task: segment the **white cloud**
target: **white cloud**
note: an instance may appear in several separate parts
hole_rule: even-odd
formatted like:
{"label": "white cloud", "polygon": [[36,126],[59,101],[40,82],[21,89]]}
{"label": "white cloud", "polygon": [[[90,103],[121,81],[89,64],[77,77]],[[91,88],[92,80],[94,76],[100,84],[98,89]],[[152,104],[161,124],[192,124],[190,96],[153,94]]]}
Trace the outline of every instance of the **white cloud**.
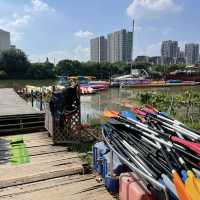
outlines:
{"label": "white cloud", "polygon": [[56,10],[48,5],[48,4],[41,0],[31,0],[31,5],[26,5],[24,6],[24,10],[29,13],[33,13],[31,14],[35,13],[48,12],[55,12]]}
{"label": "white cloud", "polygon": [[133,2],[128,6],[127,11],[128,16],[132,17],[133,18],[139,18],[149,14],[152,15],[161,14],[165,12],[165,13],[170,11],[172,12],[176,12],[181,10],[182,8],[182,4],[180,4],[176,1],[178,0],[133,0]]}
{"label": "white cloud", "polygon": [[26,25],[29,24],[31,17],[30,15],[21,15],[14,13],[11,18],[8,18],[0,21],[0,28],[4,30],[9,31],[11,34],[11,41],[12,43],[16,43],[16,42],[21,40],[24,33],[21,29]]}
{"label": "white cloud", "polygon": [[62,50],[58,50],[52,51],[42,55],[31,55],[30,58],[31,62],[41,62],[45,61],[47,57],[48,57],[51,62],[54,62],[55,59],[56,63],[63,59],[69,59],[83,61],[88,61],[89,59],[89,48],[84,47],[80,45],[75,48],[71,50],[67,49]]}
{"label": "white cloud", "polygon": [[146,48],[141,48],[135,47],[134,50],[134,58],[137,58],[135,57],[143,55],[148,56],[158,56],[160,55],[161,43],[162,42],[158,42],[156,43],[150,44],[145,47]]}
{"label": "white cloud", "polygon": [[10,32],[11,34],[11,42],[13,43],[17,43],[15,42],[20,41],[25,33],[22,30],[23,28],[29,24],[32,18],[36,15],[40,13],[49,12],[55,12],[55,9],[51,7],[46,3],[41,0],[31,0],[29,5],[25,5],[21,12],[19,13],[12,13],[14,14],[10,17],[4,18],[5,19],[0,19],[0,28]]}
{"label": "white cloud", "polygon": [[90,38],[94,36],[94,34],[93,33],[88,31],[83,31],[81,30],[74,33],[74,34],[76,37],[89,39]]}
{"label": "white cloud", "polygon": [[14,15],[13,13],[13,20],[10,24],[11,26],[16,27],[22,27],[20,26],[27,25],[28,24],[31,18],[31,16],[29,15],[23,15],[21,16],[15,13]]}

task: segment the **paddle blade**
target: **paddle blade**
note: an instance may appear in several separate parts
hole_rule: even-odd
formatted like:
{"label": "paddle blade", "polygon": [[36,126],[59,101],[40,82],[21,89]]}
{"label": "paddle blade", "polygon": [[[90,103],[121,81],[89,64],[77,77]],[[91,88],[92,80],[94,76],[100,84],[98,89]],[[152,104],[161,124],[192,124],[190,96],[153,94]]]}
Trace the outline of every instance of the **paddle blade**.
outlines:
{"label": "paddle blade", "polygon": [[157,113],[153,110],[147,107],[144,107],[142,110],[147,113],[151,114],[155,114]]}
{"label": "paddle blade", "polygon": [[146,115],[146,113],[140,110],[140,109],[136,107],[132,109],[133,112],[141,116],[145,117]]}
{"label": "paddle blade", "polygon": [[199,156],[200,154],[200,144],[193,142],[188,141],[184,139],[179,138],[175,136],[173,136],[169,138],[174,142],[179,142],[177,143],[181,144],[197,153]]}
{"label": "paddle blade", "polygon": [[190,196],[192,200],[195,200],[200,199],[200,180],[196,178],[192,171],[190,170],[189,169],[187,173],[188,177],[186,180],[185,185],[185,187],[187,192]]}
{"label": "paddle blade", "polygon": [[118,117],[119,113],[114,111],[104,111],[103,116],[104,114],[104,118],[105,117],[111,118]]}
{"label": "paddle blade", "polygon": [[180,200],[192,200],[187,192],[185,188],[185,186],[182,181],[178,173],[174,170],[172,172],[173,183],[174,182],[176,189],[179,199]]}

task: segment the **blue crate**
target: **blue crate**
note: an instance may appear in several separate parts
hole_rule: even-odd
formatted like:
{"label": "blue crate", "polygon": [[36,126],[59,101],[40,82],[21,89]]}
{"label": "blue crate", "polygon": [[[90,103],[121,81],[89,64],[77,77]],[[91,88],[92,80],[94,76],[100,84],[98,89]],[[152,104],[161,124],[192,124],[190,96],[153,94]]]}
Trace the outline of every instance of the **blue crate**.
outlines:
{"label": "blue crate", "polygon": [[108,152],[109,150],[105,145],[103,142],[99,142],[95,144],[92,149],[93,149],[93,171],[96,172],[101,173],[102,171],[102,166],[103,168],[102,163],[103,161],[102,156]]}
{"label": "blue crate", "polygon": [[116,193],[118,193],[119,189],[119,179],[118,177],[114,177],[107,175],[104,180],[105,186],[109,192]]}
{"label": "blue crate", "polygon": [[[113,173],[118,176],[123,172],[124,172],[124,166],[117,156],[117,155],[113,153]],[[109,168],[110,164],[110,152],[107,153],[102,156],[102,158],[103,170],[101,176],[102,174],[103,179],[104,178],[109,175],[110,171],[109,173],[110,167]]]}

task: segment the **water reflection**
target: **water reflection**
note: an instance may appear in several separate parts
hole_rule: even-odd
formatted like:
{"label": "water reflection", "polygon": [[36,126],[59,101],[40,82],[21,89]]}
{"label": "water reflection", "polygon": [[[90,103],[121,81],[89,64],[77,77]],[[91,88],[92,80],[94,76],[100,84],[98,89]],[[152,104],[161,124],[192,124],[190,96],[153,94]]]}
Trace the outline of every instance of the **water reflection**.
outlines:
{"label": "water reflection", "polygon": [[185,87],[163,88],[134,89],[122,88],[124,89],[116,88],[112,88],[106,91],[101,92],[97,94],[91,95],[81,96],[81,111],[82,123],[86,123],[90,122],[91,119],[96,118],[101,118],[104,110],[112,110],[116,111],[127,110],[131,109],[134,106],[138,105],[138,102],[134,101],[139,94],[139,93],[144,92],[148,92],[152,93],[157,92],[163,92],[176,95],[177,94],[183,93],[188,90],[196,91],[200,91],[200,86],[197,86],[193,87]]}
{"label": "water reflection", "polygon": [[[188,90],[196,91],[200,91],[200,86],[196,86],[194,87],[182,87],[160,88],[139,88],[135,89],[131,88],[121,88],[123,89],[116,88],[112,88],[106,91],[103,91],[99,93],[92,95],[81,96],[81,111],[82,123],[86,123],[90,121],[90,119],[97,118],[102,118],[102,114],[104,110],[111,110],[118,111],[125,110],[129,109],[138,103],[134,101],[135,97],[139,95],[139,93],[144,92],[156,92],[160,91],[176,95],[184,92]],[[46,86],[47,86],[55,84],[55,80],[0,80],[0,88],[11,87],[15,85],[19,85],[23,88],[25,85]],[[34,102],[34,106],[38,108],[39,110],[40,106],[39,102]]]}

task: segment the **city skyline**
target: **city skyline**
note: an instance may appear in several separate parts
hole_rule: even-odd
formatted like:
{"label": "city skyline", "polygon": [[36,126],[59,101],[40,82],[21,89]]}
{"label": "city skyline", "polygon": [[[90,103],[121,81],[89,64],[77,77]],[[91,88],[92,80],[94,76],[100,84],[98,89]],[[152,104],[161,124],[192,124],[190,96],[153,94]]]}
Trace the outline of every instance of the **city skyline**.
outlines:
{"label": "city skyline", "polygon": [[198,19],[199,15],[198,9],[200,5],[199,1],[190,2],[185,0],[148,0],[144,1],[136,0],[124,0],[116,4],[114,0],[106,1],[90,0],[82,2],[77,0],[67,2],[63,0],[58,2],[47,0],[18,0],[14,1],[8,0],[2,0],[0,3],[0,29],[11,32],[11,43],[24,50],[32,61],[45,60],[47,56],[52,62],[55,57],[57,60],[65,58],[77,59],[83,61],[89,60],[90,53],[89,48],[89,39],[95,37],[119,30],[124,29],[130,30],[133,17],[136,23],[134,42],[134,58],[139,55],[155,56],[160,55],[160,50],[161,42],[165,40],[173,40],[178,41],[182,50],[185,43],[199,43],[200,39],[198,33],[199,28],[197,19],[194,24],[194,18]]}
{"label": "city skyline", "polygon": [[107,33],[107,35],[105,36],[101,36],[94,38],[93,37],[90,41],[90,61],[97,62],[108,62],[112,63],[117,62],[131,62],[133,59],[133,44],[135,23],[133,19],[132,24],[132,29],[131,31],[124,29],[119,30],[114,32]]}

